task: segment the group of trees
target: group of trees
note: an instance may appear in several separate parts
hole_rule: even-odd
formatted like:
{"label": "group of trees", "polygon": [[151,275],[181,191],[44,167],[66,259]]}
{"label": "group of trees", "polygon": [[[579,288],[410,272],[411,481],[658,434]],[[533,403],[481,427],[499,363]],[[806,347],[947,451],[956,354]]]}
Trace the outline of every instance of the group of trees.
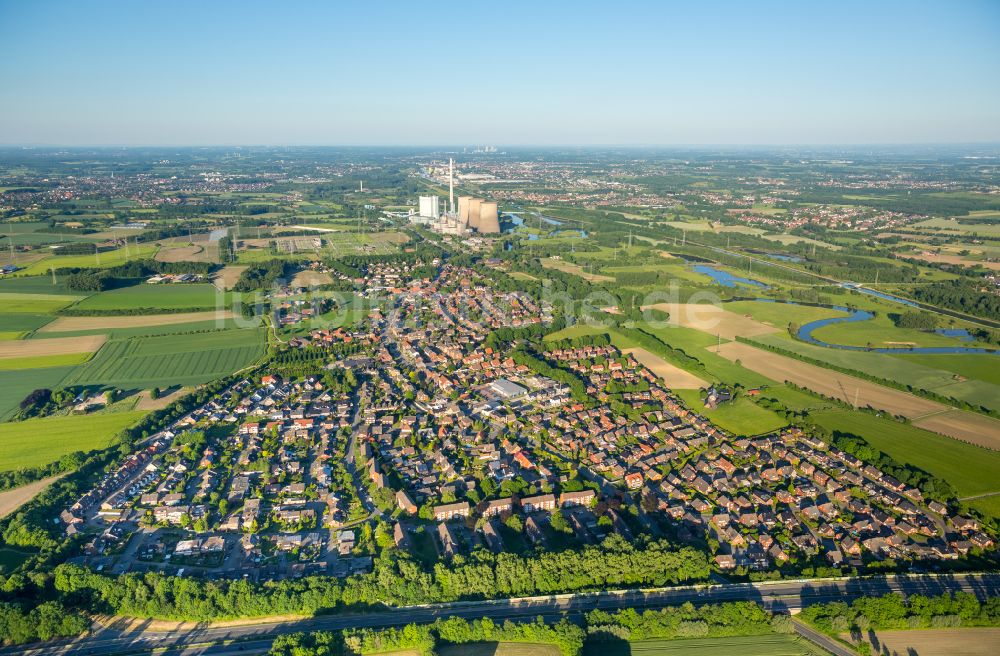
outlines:
{"label": "group of trees", "polygon": [[18,604],[0,601],[0,643],[16,645],[59,637],[78,636],[90,626],[90,620],[78,610],[69,608],[56,601],[44,602],[29,610]]}
{"label": "group of trees", "polygon": [[174,274],[187,273],[203,275],[210,273],[214,265],[206,262],[162,262],[151,259],[142,259],[129,262],[115,267],[105,268],[82,268],[76,267],[60,268],[56,270],[56,274],[65,276],[65,283],[69,289],[82,291],[101,291],[128,284],[132,281],[158,274]]}
{"label": "group of trees", "polygon": [[939,282],[927,285],[915,286],[911,293],[916,300],[929,304],[958,311],[977,316],[994,319],[1000,315],[1000,296],[982,290],[983,285],[979,281],[960,278],[955,280]]}
{"label": "group of trees", "polygon": [[793,630],[790,619],[783,615],[771,615],[755,602],[746,601],[704,605],[697,608],[689,602],[679,606],[641,612],[631,608],[614,612],[595,610],[587,614],[588,635],[593,639],[638,641],[652,639],[665,639],[759,635],[775,632],[788,633]]}
{"label": "group of trees", "polygon": [[285,614],[313,614],[324,610],[379,604],[394,605],[552,593],[637,585],[665,585],[706,579],[710,570],[705,554],[691,547],[676,548],[663,540],[641,545],[630,544],[616,535],[608,538],[602,545],[525,557],[509,553],[478,553],[426,570],[407,555],[393,551],[378,558],[372,573],[352,576],[342,581],[331,577],[310,577],[253,584],[247,581],[207,581],[167,576],[154,572],[143,574],[132,573],[113,578],[70,563],[57,566],[55,573],[55,587],[66,600],[98,612],[108,612],[132,616],[192,620],[205,620]]}
{"label": "group of trees", "polygon": [[642,612],[632,609],[610,612],[598,610],[592,611],[578,624],[564,619],[548,623],[540,616],[532,621],[495,621],[489,618],[472,620],[456,617],[441,619],[426,625],[411,624],[396,628],[366,628],[293,634],[276,638],[268,656],[305,656],[364,655],[403,651],[413,651],[424,656],[431,656],[439,646],[479,643],[520,643],[554,645],[565,656],[577,656],[582,653],[586,642],[612,642],[703,637],[723,637],[791,633],[794,629],[789,616],[769,613],[756,602],[727,602],[696,607],[689,602],[680,606]]}
{"label": "group of trees", "polygon": [[273,259],[265,262],[251,264],[242,273],[232,289],[238,292],[247,292],[259,290],[268,290],[283,281],[287,281],[291,274],[292,266],[288,261],[277,259]]}
{"label": "group of trees", "polygon": [[855,631],[930,628],[940,628],[970,626],[1000,626],[1000,598],[993,598],[981,603],[974,594],[962,592],[929,596],[915,594],[905,598],[896,592],[879,597],[861,597],[850,603],[839,601],[810,605],[803,609],[800,617],[829,633],[836,634],[851,630]]}
{"label": "group of trees", "polygon": [[46,416],[66,407],[74,400],[75,395],[72,391],[65,389],[53,390],[46,388],[40,388],[32,391],[20,402],[18,410],[13,420],[22,420],[37,417]]}
{"label": "group of trees", "polygon": [[889,317],[897,327],[902,328],[914,329],[928,332],[933,331],[939,326],[936,317],[928,312],[912,311],[906,311],[901,313],[890,313]]}

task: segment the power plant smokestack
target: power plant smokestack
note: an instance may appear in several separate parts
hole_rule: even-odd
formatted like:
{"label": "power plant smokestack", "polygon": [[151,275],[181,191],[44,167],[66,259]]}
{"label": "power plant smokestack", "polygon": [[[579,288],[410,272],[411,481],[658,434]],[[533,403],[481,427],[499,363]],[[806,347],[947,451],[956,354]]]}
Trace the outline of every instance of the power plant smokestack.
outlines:
{"label": "power plant smokestack", "polygon": [[454,197],[453,180],[453,159],[449,157],[449,212],[453,214],[455,211]]}

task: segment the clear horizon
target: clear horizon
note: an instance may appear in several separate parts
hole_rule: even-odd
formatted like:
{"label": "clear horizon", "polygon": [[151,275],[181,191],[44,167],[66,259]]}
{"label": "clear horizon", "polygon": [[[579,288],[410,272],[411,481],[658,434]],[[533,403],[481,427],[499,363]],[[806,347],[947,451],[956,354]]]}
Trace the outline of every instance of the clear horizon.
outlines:
{"label": "clear horizon", "polygon": [[252,2],[134,4],[112,1],[86,4],[54,0],[34,4],[0,4],[0,53],[9,64],[0,76],[0,144],[16,147],[163,147],[306,146],[437,147],[453,143],[524,147],[742,147],[983,145],[1000,142],[1000,3],[980,1],[957,3],[914,2],[802,4],[780,1],[751,7],[729,2],[682,6],[637,2],[564,6],[509,3],[502,8],[461,3],[361,5],[302,4],[287,8]]}

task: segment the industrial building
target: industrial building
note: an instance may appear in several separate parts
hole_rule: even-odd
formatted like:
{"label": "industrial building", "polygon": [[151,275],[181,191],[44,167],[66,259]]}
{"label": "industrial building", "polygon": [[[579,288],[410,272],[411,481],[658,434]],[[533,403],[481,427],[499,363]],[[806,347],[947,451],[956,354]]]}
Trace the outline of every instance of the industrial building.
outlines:
{"label": "industrial building", "polygon": [[419,216],[424,218],[437,219],[440,217],[439,201],[439,197],[435,195],[430,196],[419,196]]}
{"label": "industrial building", "polygon": [[439,232],[446,234],[466,234],[472,230],[482,234],[500,234],[498,204],[495,202],[469,196],[459,196],[456,209],[454,194],[454,172],[453,161],[449,159],[449,198],[448,211],[441,214],[438,196],[420,196],[419,205],[419,220],[432,219],[432,227]]}

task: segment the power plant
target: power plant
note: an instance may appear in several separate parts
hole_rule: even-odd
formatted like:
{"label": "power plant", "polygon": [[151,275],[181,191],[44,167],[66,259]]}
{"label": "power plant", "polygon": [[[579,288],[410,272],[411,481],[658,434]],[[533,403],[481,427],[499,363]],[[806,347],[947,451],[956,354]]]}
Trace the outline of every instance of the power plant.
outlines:
{"label": "power plant", "polygon": [[500,234],[498,204],[494,202],[470,196],[459,196],[456,208],[454,193],[454,169],[453,160],[449,159],[448,181],[449,185],[449,199],[447,212],[440,213],[439,197],[435,196],[419,196],[419,216],[415,219],[424,222],[430,221],[432,229],[445,234],[466,234],[473,231],[483,234]]}

